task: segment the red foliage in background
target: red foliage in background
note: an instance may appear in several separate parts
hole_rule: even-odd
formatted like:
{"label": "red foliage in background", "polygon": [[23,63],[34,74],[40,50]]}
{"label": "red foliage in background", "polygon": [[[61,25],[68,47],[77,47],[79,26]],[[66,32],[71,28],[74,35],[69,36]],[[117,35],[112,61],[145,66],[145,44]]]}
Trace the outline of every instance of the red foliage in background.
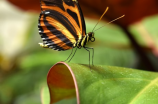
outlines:
{"label": "red foliage in background", "polygon": [[[84,6],[84,9],[86,9],[90,8],[92,10],[96,10],[94,11],[100,15],[101,15],[107,6],[109,7],[109,11],[106,14],[106,18],[110,19],[108,20],[113,20],[113,19],[118,17],[124,14],[125,14],[125,16],[124,18],[117,21],[119,24],[124,25],[126,26],[138,21],[147,16],[153,15],[158,13],[158,1],[156,0],[98,0],[94,2],[91,1],[93,0],[80,0],[81,2],[81,6]],[[83,13],[86,14],[88,13]]]}
{"label": "red foliage in background", "polygon": [[7,0],[10,2],[21,9],[27,11],[33,11],[40,12],[41,11],[40,6],[40,0]]}
{"label": "red foliage in background", "polygon": [[[87,17],[95,18],[95,16],[96,14],[101,16],[102,12],[103,13],[107,6],[109,7],[109,11],[107,12],[105,17],[103,18],[107,19],[112,20],[124,14],[126,14],[125,15],[124,19],[121,19],[117,21],[116,22],[121,25],[126,26],[127,26],[133,23],[138,21],[147,16],[153,15],[158,13],[158,1],[156,0],[78,0],[80,4],[83,11],[84,16],[89,16]],[[24,10],[31,10],[40,12],[40,0],[8,0],[12,3],[20,8]]]}

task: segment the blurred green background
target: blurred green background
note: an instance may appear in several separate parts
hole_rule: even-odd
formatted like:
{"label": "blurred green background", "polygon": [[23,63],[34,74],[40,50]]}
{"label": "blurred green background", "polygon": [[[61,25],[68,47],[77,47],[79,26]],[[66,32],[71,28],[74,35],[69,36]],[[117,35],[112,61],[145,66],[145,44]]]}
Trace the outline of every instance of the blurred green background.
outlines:
{"label": "blurred green background", "polygon": [[[39,34],[37,25],[38,21],[39,13],[34,12],[30,11],[24,11],[6,1],[7,0],[1,0],[0,3],[0,104],[41,104],[41,100],[40,96],[41,90],[46,84],[46,77],[49,70],[56,62],[63,61],[68,57],[72,50],[64,51],[60,52],[48,49],[41,48],[38,43],[42,41]],[[105,65],[125,67],[132,68],[139,68],[140,61],[138,57],[133,50],[130,44],[129,40],[125,34],[119,26],[113,24],[109,24],[95,32],[96,42],[87,44],[90,47],[94,47],[94,65]],[[141,46],[148,48],[148,46],[145,40],[146,38],[152,41],[147,41],[155,45],[155,52],[157,52],[158,46],[158,33],[157,29],[158,23],[158,15],[148,17],[144,18],[141,22],[131,25],[129,29],[134,35]],[[83,48],[78,50],[71,62],[72,63],[89,64],[89,56],[87,51]],[[87,31],[87,32],[91,32],[97,21],[89,18],[85,18]],[[140,35],[145,33],[141,33],[142,26],[144,26],[146,31],[150,34],[150,38],[148,35]],[[107,23],[103,21],[98,24],[97,28]]]}

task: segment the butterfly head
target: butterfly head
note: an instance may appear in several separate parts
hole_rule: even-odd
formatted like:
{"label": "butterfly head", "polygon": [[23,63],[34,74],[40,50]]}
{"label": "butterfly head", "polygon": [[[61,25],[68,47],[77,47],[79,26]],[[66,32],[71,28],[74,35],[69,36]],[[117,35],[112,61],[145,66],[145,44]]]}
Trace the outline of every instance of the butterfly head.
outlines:
{"label": "butterfly head", "polygon": [[94,32],[89,32],[88,34],[89,40],[88,41],[94,42],[95,41]]}

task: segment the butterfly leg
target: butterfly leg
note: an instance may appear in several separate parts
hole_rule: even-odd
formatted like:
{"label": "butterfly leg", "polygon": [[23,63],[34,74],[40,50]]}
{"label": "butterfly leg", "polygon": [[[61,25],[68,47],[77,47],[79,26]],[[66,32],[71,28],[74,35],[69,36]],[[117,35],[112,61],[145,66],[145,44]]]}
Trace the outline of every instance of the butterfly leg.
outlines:
{"label": "butterfly leg", "polygon": [[72,54],[73,52],[73,47],[72,50],[70,54],[66,60],[64,60],[64,62],[68,60]]}
{"label": "butterfly leg", "polygon": [[[77,47],[74,53],[68,62],[72,61],[71,60],[74,56],[77,50]],[[72,54],[72,53],[71,52],[71,54]]]}
{"label": "butterfly leg", "polygon": [[94,48],[90,47],[84,47],[89,53],[89,66],[91,70],[90,63],[90,50],[88,49],[92,49],[93,54],[92,55],[92,66],[94,66],[93,62],[94,54]]}

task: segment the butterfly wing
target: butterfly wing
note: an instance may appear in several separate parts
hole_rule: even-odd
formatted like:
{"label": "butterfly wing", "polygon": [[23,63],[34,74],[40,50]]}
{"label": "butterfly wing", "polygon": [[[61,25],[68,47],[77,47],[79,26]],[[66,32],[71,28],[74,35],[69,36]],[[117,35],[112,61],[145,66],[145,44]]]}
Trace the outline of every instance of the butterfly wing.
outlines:
{"label": "butterfly wing", "polygon": [[44,47],[53,48],[51,49],[58,50],[67,50],[73,48],[73,46],[85,36],[86,32],[85,23],[83,15],[77,0],[41,0],[41,9],[42,11],[39,18],[39,22],[38,26],[39,28],[39,32],[43,41]]}

